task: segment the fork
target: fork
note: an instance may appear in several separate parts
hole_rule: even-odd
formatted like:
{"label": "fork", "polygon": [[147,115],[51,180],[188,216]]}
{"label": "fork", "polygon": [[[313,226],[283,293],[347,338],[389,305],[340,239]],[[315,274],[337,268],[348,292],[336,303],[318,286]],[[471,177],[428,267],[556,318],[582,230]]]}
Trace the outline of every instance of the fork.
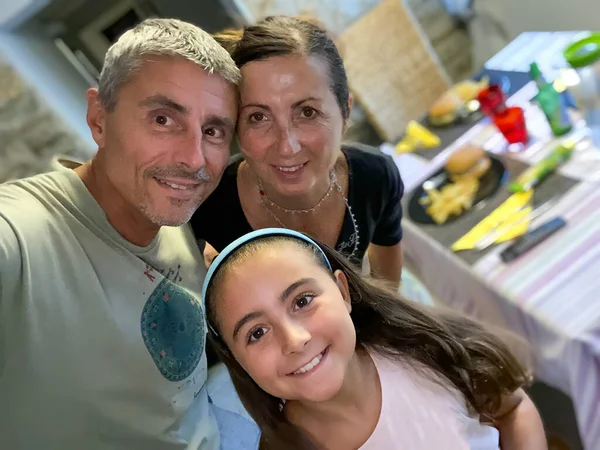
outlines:
{"label": "fork", "polygon": [[553,206],[556,201],[556,198],[552,198],[522,217],[522,218],[506,227],[505,224],[519,212],[531,205],[531,202],[528,202],[524,205],[510,214],[479,240],[474,247],[476,251],[483,251],[495,243],[498,238],[511,229],[521,224],[526,221],[531,221],[544,213]]}

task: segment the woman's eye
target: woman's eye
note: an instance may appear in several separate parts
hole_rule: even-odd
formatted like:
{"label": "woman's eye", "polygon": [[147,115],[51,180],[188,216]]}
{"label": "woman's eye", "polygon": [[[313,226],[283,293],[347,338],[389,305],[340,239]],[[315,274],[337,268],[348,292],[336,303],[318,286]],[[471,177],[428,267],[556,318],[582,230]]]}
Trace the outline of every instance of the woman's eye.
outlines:
{"label": "woman's eye", "polygon": [[313,118],[316,114],[316,112],[314,108],[309,107],[305,107],[302,109],[302,113],[301,113],[304,118]]}
{"label": "woman's eye", "polygon": [[304,294],[299,297],[296,298],[294,302],[294,309],[301,309],[306,307],[312,302],[315,297],[315,295],[311,294]]}
{"label": "woman's eye", "polygon": [[257,328],[251,331],[248,338],[248,342],[251,343],[255,342],[259,340],[266,334],[266,329],[262,327],[261,328]]}
{"label": "woman's eye", "polygon": [[249,116],[250,121],[253,122],[261,122],[263,121],[265,117],[264,113],[260,112],[255,112]]}

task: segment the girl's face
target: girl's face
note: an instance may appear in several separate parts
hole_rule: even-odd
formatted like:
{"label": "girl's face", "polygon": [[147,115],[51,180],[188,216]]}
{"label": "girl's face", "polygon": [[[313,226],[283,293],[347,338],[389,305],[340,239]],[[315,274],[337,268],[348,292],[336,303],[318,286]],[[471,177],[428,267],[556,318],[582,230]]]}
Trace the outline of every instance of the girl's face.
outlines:
{"label": "girl's face", "polygon": [[222,282],[216,302],[217,326],[221,335],[236,359],[261,388],[272,395],[283,399],[316,402],[329,400],[337,394],[342,386],[348,366],[355,352],[356,338],[354,326],[350,316],[351,309],[346,276],[341,271],[336,272],[335,279],[315,261],[315,257],[295,244],[286,242],[258,250],[245,259],[231,266]]}

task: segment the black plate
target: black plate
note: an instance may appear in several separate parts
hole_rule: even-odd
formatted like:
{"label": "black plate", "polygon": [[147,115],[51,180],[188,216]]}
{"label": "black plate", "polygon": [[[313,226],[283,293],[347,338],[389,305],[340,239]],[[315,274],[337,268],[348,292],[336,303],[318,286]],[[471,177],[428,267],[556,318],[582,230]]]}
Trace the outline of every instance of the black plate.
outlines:
{"label": "black plate", "polygon": [[[448,177],[444,169],[442,169],[434,174],[414,191],[408,205],[408,215],[412,221],[423,224],[436,224],[426,211],[426,207],[419,202],[421,198],[426,196],[424,186],[428,183],[432,184],[432,187],[439,189],[451,182]],[[480,180],[480,184],[473,203],[473,209],[478,203],[495,194],[500,187],[505,183],[508,177],[508,173],[502,161],[496,157],[490,155],[492,163],[490,169]],[[459,218],[462,214],[450,216],[445,223],[449,223]]]}

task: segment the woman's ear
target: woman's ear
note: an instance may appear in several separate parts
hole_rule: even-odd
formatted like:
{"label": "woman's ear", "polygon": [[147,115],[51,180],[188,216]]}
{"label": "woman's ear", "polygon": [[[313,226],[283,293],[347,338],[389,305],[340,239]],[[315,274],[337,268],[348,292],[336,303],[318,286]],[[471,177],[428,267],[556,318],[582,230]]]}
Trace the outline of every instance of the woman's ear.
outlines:
{"label": "woman's ear", "polygon": [[334,274],[338,288],[345,302],[349,314],[352,311],[351,300],[349,289],[348,280],[344,272],[340,270],[335,270]]}
{"label": "woman's ear", "polygon": [[344,118],[344,127],[343,131],[344,133],[349,129],[351,125],[350,118],[352,109],[353,101],[353,97],[351,93],[350,93],[348,97],[347,117]]}

